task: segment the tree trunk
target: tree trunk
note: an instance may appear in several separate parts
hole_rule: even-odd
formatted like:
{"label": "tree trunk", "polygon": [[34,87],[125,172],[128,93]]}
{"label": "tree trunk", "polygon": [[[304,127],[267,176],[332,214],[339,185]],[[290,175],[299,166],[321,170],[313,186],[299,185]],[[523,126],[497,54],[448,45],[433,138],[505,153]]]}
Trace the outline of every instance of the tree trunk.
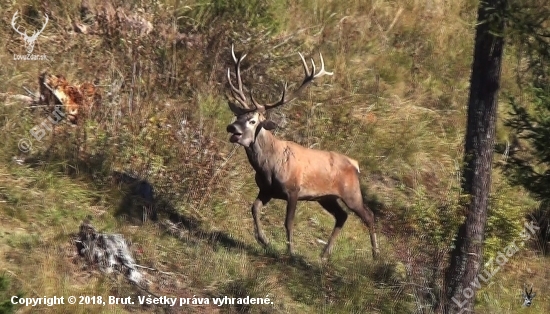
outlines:
{"label": "tree trunk", "polygon": [[450,265],[446,272],[445,284],[446,292],[445,313],[468,313],[473,311],[476,292],[484,280],[476,280],[483,263],[483,245],[491,180],[492,160],[501,69],[501,63],[504,41],[503,37],[494,34],[503,34],[504,30],[503,12],[506,6],[506,0],[488,0],[480,2],[478,10],[478,24],[476,28],[475,44],[469,96],[467,126],[465,141],[465,148],[463,178],[462,186],[464,193],[470,196],[466,219],[459,229],[455,241],[455,247],[451,253]]}

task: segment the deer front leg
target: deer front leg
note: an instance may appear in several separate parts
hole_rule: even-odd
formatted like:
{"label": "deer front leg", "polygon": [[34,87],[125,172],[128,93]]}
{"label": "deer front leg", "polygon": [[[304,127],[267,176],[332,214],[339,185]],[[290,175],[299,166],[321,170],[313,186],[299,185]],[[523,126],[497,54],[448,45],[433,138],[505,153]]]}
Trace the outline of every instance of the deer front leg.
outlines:
{"label": "deer front leg", "polygon": [[263,232],[259,218],[259,212],[261,208],[265,205],[271,200],[271,196],[268,195],[260,191],[256,199],[253,204],[251,209],[254,222],[254,229],[255,237],[258,242],[264,246],[267,246],[269,242]]}
{"label": "deer front leg", "polygon": [[287,251],[289,255],[294,255],[293,248],[293,222],[296,208],[297,204],[298,194],[293,192],[289,196],[287,202],[287,210],[286,214],[285,225],[287,236]]}

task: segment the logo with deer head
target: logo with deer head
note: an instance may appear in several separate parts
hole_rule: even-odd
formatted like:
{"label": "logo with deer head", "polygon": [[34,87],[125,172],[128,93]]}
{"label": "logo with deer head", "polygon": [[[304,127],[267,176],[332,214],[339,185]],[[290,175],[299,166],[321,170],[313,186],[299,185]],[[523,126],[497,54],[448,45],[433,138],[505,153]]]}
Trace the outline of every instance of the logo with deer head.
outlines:
{"label": "logo with deer head", "polygon": [[45,28],[48,22],[49,18],[47,14],[43,14],[45,15],[45,21],[42,27],[39,31],[34,30],[31,36],[27,36],[27,31],[25,28],[24,32],[20,31],[18,26],[16,25],[16,21],[18,17],[18,11],[16,11],[12,18],[11,24],[14,30],[19,34],[23,36],[26,50],[27,50],[28,54],[31,54],[34,48],[35,43],[38,37],[42,32]]}
{"label": "logo with deer head", "polygon": [[525,285],[524,283],[524,291],[522,294],[523,299],[524,301],[523,306],[525,307],[529,307],[532,305],[532,301],[533,299],[536,295],[537,294],[533,292],[533,288],[532,284],[530,288],[528,291],[526,283]]}

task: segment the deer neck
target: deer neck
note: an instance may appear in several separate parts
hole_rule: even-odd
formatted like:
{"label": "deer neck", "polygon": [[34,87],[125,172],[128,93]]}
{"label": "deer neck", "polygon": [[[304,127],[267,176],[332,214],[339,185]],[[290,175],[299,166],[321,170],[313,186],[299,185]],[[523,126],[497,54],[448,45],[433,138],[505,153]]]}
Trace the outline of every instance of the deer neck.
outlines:
{"label": "deer neck", "polygon": [[257,172],[264,172],[268,171],[273,166],[270,161],[273,160],[273,156],[277,155],[277,151],[279,140],[269,131],[262,128],[257,133],[255,141],[250,146],[245,148],[248,158],[250,163]]}

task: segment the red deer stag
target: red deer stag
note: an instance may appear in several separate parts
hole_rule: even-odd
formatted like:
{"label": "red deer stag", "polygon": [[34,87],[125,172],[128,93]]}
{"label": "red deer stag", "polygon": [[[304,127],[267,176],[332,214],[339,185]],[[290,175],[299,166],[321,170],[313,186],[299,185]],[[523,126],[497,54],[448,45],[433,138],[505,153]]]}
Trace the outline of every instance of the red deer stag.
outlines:
{"label": "red deer stag", "polygon": [[338,203],[339,198],[358,216],[369,229],[373,256],[377,257],[379,253],[375,230],[373,212],[364,204],[360,187],[358,162],[340,153],[305,148],[296,143],[277,139],[270,131],[277,127],[276,123],[266,119],[265,113],[269,110],[288,103],[296,99],[301,91],[315,79],[325,75],[332,75],[333,73],[325,71],[323,58],[320,53],[321,68],[317,75],[313,58],[311,62],[313,68],[311,74],[301,52],[305,76],[303,82],[291,95],[287,95],[287,84],[285,83],[281,99],[275,103],[262,105],[257,102],[250,91],[250,103],[247,99],[243,90],[240,68],[244,55],[237,59],[232,45],[231,52],[235,67],[237,87],[232,83],[230,68],[228,69],[227,76],[233,97],[241,106],[229,101],[229,107],[236,116],[236,120],[227,126],[227,132],[231,133],[229,142],[241,144],[245,149],[249,162],[256,172],[255,179],[259,192],[251,208],[255,226],[255,236],[258,242],[265,246],[269,244],[262,230],[258,214],[262,206],[268,203],[273,198],[287,201],[285,226],[287,235],[287,246],[288,254],[293,255],[293,222],[298,201],[316,201],[336,219],[335,226],[321,255],[324,260],[330,255],[336,238],[347,219],[348,214]]}

